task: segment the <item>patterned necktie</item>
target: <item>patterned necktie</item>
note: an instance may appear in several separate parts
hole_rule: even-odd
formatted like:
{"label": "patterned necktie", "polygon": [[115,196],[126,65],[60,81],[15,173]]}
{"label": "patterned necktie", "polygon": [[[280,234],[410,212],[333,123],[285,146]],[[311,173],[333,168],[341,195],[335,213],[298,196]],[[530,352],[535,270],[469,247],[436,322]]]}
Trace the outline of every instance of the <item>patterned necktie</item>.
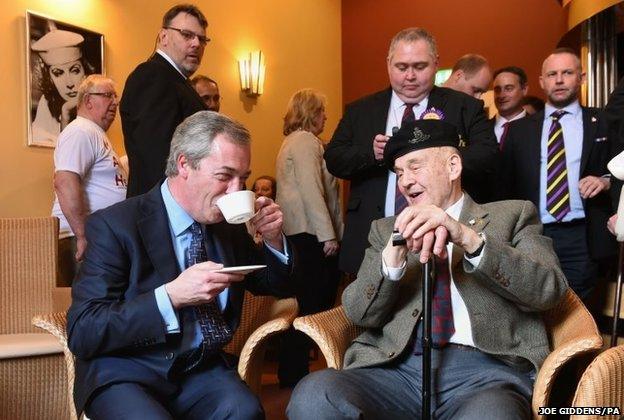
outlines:
{"label": "patterned necktie", "polygon": [[448,258],[435,258],[435,282],[433,294],[432,309],[432,343],[435,347],[440,348],[445,346],[455,332],[451,300],[449,261]]}
{"label": "patterned necktie", "polygon": [[[400,191],[398,184],[398,176],[397,179],[397,184],[395,190],[395,215],[398,215],[401,211],[407,207],[407,200]],[[415,118],[413,110],[414,106],[417,106],[418,104],[411,103],[406,103],[404,112],[402,118],[402,125],[406,123],[415,121]]]}
{"label": "patterned necktie", "polygon": [[559,121],[562,116],[568,112],[562,110],[557,110],[551,114],[552,123],[549,132],[547,143],[547,171],[546,194],[546,209],[559,223],[570,211],[570,198],[567,174],[566,159],[562,127]]}
{"label": "patterned necktie", "polygon": [[[451,300],[450,283],[450,276],[448,258],[443,259],[435,258],[435,282],[433,286],[432,315],[432,327],[431,332],[432,346],[436,348],[442,348],[447,344],[455,331]],[[423,350],[423,339],[424,331],[423,326],[424,318],[422,318],[415,330],[415,340],[413,350],[416,355],[422,354]]]}
{"label": "patterned necktie", "polygon": [[504,143],[505,142],[509,127],[509,122],[510,121],[506,122],[502,125],[503,129],[499,142],[499,150],[503,151]]}
{"label": "patterned necktie", "polygon": [[[207,303],[193,307],[194,312],[203,336],[202,344],[198,350],[190,353],[185,364],[185,371],[191,370],[201,362],[204,356],[212,353],[220,349],[231,340],[233,334],[231,329],[225,321],[215,298],[211,301]],[[187,252],[186,263],[187,268],[198,263],[208,261],[204,240],[204,236],[200,224],[195,221],[189,228],[191,235],[191,242]]]}

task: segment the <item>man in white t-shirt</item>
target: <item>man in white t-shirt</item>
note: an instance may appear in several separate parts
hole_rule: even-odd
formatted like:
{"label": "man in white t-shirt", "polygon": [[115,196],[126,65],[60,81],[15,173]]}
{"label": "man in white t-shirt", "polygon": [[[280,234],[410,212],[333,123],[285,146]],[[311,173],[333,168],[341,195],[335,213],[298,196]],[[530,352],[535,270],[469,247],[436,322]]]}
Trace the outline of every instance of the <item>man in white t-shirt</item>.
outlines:
{"label": "man in white t-shirt", "polygon": [[125,173],[105,133],[115,119],[118,103],[114,82],[110,79],[101,75],[91,75],[82,82],[78,91],[78,105],[77,118],[73,121],[60,133],[54,155],[55,171],[54,177],[55,199],[52,210],[52,215],[60,218],[59,253],[59,285],[70,285],[77,270],[77,264],[81,261],[87,245],[84,232],[84,227],[87,216],[95,211],[109,206],[125,199],[127,182]]}

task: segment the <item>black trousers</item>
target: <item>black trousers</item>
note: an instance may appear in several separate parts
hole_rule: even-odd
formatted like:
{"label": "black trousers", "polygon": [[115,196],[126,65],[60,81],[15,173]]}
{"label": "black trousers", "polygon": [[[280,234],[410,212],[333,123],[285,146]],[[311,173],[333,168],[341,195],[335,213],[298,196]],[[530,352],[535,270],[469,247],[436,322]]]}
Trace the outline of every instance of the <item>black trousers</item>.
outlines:
{"label": "black trousers", "polygon": [[592,259],[589,253],[587,237],[587,226],[584,220],[577,220],[569,222],[553,223],[544,225],[544,235],[550,237],[553,241],[553,247],[555,252],[559,259],[562,270],[568,281],[569,285],[584,302],[588,299],[596,284],[598,272],[598,263]]}
{"label": "black trousers", "polygon": [[[309,315],[332,308],[335,301],[340,275],[337,256],[326,257],[323,252],[323,244],[319,243],[315,235],[302,233],[295,235],[288,236],[288,238],[297,251],[300,275],[295,279],[295,292],[299,307],[299,315]],[[291,328],[283,335],[280,345],[278,375],[281,386],[293,386],[302,378],[309,373],[309,354],[312,344],[306,335]]]}

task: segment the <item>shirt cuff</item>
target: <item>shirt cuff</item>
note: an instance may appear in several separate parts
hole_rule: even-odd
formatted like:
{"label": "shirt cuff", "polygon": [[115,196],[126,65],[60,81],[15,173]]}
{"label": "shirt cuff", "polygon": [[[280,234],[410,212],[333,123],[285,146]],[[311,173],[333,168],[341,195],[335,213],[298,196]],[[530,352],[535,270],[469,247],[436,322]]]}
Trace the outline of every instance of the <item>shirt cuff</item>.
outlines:
{"label": "shirt cuff", "polygon": [[469,258],[464,255],[466,260],[474,267],[478,267],[482,258],[483,258],[485,247],[483,247],[483,248],[480,253],[480,254],[472,258]]}
{"label": "shirt cuff", "polygon": [[283,253],[277,250],[268,244],[268,242],[264,241],[264,245],[277,257],[280,262],[286,265],[290,264],[289,263],[289,254],[287,244],[287,242],[285,237],[282,233],[283,243],[283,247],[284,251]]}
{"label": "shirt cuff", "polygon": [[392,281],[397,281],[401,279],[405,272],[406,268],[406,259],[399,268],[388,267],[382,257],[382,273],[385,278]]}
{"label": "shirt cuff", "polygon": [[167,292],[164,284],[154,290],[157,304],[159,311],[166,326],[166,333],[168,334],[177,333],[181,332],[178,319]]}

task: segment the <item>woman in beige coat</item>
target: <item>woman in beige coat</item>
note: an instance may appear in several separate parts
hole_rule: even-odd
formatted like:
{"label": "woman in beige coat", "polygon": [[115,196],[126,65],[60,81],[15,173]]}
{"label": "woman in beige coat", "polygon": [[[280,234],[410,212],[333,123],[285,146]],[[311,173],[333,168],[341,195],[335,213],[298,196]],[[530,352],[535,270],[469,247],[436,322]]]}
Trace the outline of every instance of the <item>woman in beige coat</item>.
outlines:
{"label": "woman in beige coat", "polygon": [[[302,316],[331,308],[335,300],[340,275],[337,266],[337,255],[343,230],[343,224],[337,180],[327,171],[323,156],[323,144],[317,136],[323,131],[325,120],[325,97],[310,89],[304,89],[294,94],[289,103],[284,120],[284,140],[277,158],[276,176],[279,187],[276,200],[283,212],[283,231],[297,251],[298,262],[302,275],[296,279],[296,294]],[[302,334],[292,331],[285,335],[280,351],[280,363],[278,374],[281,386],[293,386],[308,373],[308,356],[311,344]]]}

